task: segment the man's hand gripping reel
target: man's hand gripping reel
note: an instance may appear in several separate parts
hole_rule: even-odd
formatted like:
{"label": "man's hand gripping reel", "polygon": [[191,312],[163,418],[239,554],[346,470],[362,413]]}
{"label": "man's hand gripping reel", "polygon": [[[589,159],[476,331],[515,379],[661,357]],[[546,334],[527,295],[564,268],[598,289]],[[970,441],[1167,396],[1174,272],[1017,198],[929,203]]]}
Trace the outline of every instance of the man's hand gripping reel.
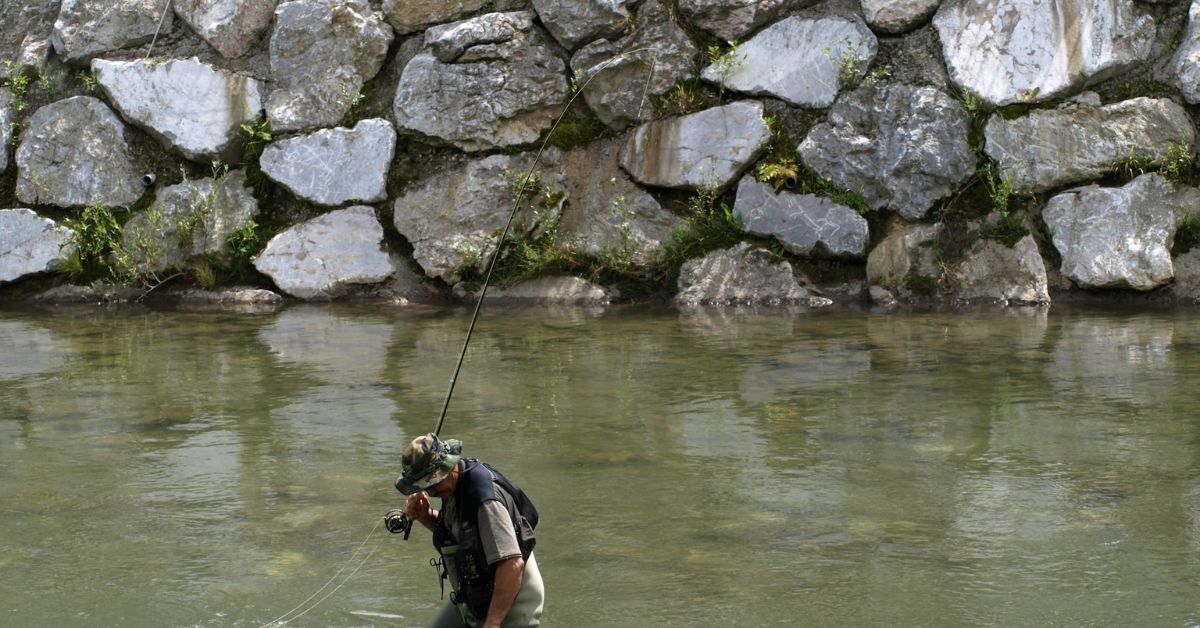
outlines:
{"label": "man's hand gripping reel", "polygon": [[401,509],[391,509],[386,513],[384,518],[385,526],[390,533],[397,534],[403,532],[403,539],[408,540],[413,523],[411,519],[407,517]]}

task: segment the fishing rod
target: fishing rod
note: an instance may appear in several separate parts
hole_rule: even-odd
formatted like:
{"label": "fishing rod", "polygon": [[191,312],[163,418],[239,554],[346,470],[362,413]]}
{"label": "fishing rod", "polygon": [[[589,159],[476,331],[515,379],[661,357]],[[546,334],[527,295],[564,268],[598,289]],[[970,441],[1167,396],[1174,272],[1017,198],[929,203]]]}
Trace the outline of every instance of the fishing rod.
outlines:
{"label": "fishing rod", "polygon": [[[437,439],[443,426],[462,366],[496,265],[524,195],[548,145],[551,137],[574,103],[591,81],[597,77],[604,68],[625,56],[642,52],[652,53],[649,71],[639,105],[637,118],[640,118],[657,62],[658,49],[646,47],[623,52],[607,60],[595,68],[585,82],[575,90],[543,140],[532,163],[522,179],[503,229],[490,258],[466,334],[448,388],[433,435]],[[413,521],[399,509],[394,509],[385,514],[385,525],[389,532],[396,534],[402,533],[405,540],[409,538]]]}

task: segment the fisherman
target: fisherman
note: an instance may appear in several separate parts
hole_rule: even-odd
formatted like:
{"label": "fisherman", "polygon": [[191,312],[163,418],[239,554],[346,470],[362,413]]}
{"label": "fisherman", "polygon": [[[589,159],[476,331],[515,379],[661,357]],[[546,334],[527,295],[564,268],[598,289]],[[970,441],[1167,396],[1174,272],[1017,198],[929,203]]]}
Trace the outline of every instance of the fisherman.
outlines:
{"label": "fisherman", "polygon": [[[395,485],[407,498],[402,514],[410,520],[419,522],[433,532],[433,541],[440,558],[433,561],[440,569],[442,579],[450,579],[453,593],[431,622],[430,628],[521,628],[539,626],[544,602],[543,582],[532,552],[538,518],[536,509],[522,490],[489,465],[475,459],[461,457],[462,443],[455,439],[440,440],[434,433],[413,439],[402,455],[402,474]],[[389,529],[399,522],[401,512],[392,510],[387,516]],[[431,508],[429,496],[441,497],[441,510]]]}

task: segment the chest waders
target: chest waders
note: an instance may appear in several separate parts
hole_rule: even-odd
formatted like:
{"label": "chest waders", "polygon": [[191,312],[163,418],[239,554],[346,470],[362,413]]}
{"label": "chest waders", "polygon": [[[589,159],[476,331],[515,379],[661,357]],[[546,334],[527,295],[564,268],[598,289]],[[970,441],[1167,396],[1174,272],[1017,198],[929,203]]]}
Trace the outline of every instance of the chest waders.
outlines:
{"label": "chest waders", "polygon": [[[537,511],[522,489],[513,484],[493,467],[474,458],[463,459],[457,487],[455,491],[456,511],[462,538],[453,538],[444,511],[440,512],[433,536],[433,543],[440,556],[440,577],[444,580],[448,578],[447,561],[454,561],[456,579],[450,601],[457,605],[465,605],[475,617],[481,620],[486,619],[495,584],[494,577],[495,569],[488,562],[478,524],[478,510],[486,502],[495,500],[505,504],[496,488],[502,490],[512,499],[507,509],[523,560],[528,560],[536,543],[535,531],[539,517]],[[457,546],[452,554],[447,554],[447,549]]]}

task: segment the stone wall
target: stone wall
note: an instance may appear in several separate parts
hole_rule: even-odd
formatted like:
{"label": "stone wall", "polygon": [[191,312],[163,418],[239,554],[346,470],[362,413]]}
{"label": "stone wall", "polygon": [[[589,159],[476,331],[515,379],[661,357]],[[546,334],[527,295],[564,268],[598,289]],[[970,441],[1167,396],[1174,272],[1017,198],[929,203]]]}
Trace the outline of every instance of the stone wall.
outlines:
{"label": "stone wall", "polygon": [[[511,211],[517,250],[500,258],[507,275],[531,280],[503,292],[507,299],[592,301],[667,295],[682,304],[824,304],[841,300],[1032,303],[1079,299],[1190,303],[1197,299],[1193,242],[1200,239],[1195,117],[1200,107],[1200,1],[1050,0],[366,0],[10,0],[0,13],[0,300],[35,298],[45,290],[98,279],[150,288],[172,281],[177,288],[248,281],[302,300],[364,297],[430,301],[471,295]],[[111,217],[117,244],[96,248],[97,217]]]}

